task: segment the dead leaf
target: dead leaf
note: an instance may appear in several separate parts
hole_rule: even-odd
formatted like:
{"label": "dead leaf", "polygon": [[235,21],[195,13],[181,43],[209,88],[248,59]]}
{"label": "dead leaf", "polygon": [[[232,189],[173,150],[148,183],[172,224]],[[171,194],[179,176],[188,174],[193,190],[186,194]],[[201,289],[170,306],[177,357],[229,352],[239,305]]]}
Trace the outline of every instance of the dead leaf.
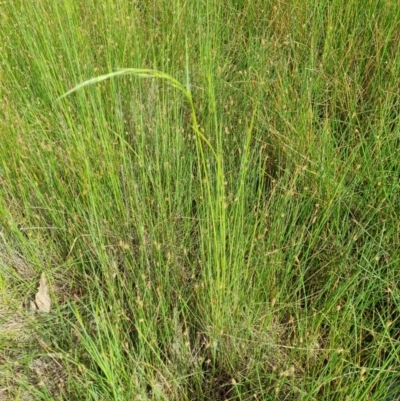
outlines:
{"label": "dead leaf", "polygon": [[37,307],[35,302],[31,300],[29,302],[29,309],[33,311],[37,310]]}
{"label": "dead leaf", "polygon": [[49,290],[44,272],[43,272],[40,279],[40,282],[37,294],[35,296],[35,300],[38,310],[46,313],[50,312],[51,304],[51,300],[49,294]]}

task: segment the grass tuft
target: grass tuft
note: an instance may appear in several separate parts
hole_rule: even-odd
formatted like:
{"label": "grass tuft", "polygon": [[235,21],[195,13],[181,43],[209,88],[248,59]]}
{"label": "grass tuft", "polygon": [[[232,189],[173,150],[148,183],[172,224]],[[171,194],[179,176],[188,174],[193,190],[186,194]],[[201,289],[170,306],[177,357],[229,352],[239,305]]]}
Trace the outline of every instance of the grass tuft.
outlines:
{"label": "grass tuft", "polygon": [[[36,3],[4,1],[0,15],[0,269],[0,400],[319,400],[396,400],[400,393],[399,303],[400,229],[399,141],[400,9],[393,0],[250,2],[103,2],[57,2],[42,0]],[[51,304],[49,313],[32,308],[42,274],[46,277]]]}

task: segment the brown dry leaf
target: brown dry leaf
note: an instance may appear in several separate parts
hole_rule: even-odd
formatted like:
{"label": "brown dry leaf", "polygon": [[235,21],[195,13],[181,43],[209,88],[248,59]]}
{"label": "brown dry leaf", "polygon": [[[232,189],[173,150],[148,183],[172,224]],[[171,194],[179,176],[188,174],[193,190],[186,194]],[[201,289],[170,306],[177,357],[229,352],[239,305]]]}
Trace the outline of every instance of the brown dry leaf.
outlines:
{"label": "brown dry leaf", "polygon": [[40,279],[40,282],[37,294],[35,296],[35,301],[39,311],[46,312],[46,313],[50,312],[51,304],[51,300],[49,294],[49,287],[48,287],[46,278],[44,272],[43,272]]}
{"label": "brown dry leaf", "polygon": [[33,311],[37,310],[37,307],[35,302],[31,300],[29,302],[29,309]]}

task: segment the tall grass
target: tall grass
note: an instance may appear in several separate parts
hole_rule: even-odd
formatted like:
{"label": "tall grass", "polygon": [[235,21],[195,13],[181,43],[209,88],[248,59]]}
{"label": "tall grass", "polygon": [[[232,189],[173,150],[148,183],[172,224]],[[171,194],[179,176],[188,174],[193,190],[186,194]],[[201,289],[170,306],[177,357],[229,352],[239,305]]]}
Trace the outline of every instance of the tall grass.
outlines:
{"label": "tall grass", "polygon": [[[394,400],[400,394],[399,325],[399,272],[400,268],[399,145],[400,10],[395,1],[383,0],[181,2],[173,1],[56,2],[44,0],[34,3],[10,0],[2,3],[0,23],[0,265],[1,313],[0,348],[0,399],[42,400]],[[51,286],[52,310],[47,315],[29,309],[43,270]]]}

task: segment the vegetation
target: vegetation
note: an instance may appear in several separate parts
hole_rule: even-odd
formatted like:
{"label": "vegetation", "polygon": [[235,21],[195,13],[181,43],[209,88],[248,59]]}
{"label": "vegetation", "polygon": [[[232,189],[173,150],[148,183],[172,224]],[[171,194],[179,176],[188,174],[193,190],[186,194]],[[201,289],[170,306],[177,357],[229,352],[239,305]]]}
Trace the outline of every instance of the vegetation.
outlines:
{"label": "vegetation", "polygon": [[[0,7],[0,400],[395,400],[400,392],[400,284],[400,157],[400,9],[396,0],[179,1],[29,1],[7,0]],[[38,292],[50,311],[36,310],[34,300]]]}

